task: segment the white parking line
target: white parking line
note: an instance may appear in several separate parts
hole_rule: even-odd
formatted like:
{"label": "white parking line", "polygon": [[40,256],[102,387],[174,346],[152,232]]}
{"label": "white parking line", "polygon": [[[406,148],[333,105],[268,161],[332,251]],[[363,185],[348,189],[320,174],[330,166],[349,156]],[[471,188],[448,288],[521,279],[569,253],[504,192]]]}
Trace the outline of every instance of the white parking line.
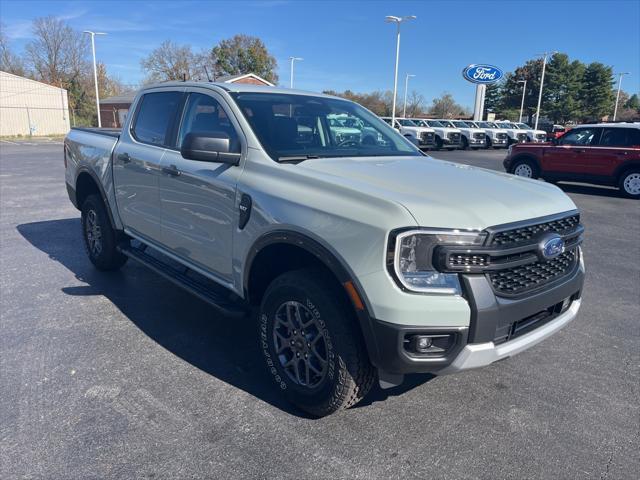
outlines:
{"label": "white parking line", "polygon": [[7,140],[0,140],[0,142],[16,145],[18,145],[20,144],[16,142],[12,142]]}

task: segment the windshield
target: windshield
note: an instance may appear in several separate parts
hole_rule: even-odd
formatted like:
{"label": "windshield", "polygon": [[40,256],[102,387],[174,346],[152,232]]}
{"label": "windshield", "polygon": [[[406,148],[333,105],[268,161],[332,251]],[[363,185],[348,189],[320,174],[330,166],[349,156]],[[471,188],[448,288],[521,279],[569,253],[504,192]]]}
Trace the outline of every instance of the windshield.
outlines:
{"label": "windshield", "polygon": [[517,123],[518,128],[523,129],[530,129],[532,128],[528,125],[523,123]]}
{"label": "windshield", "polygon": [[424,122],[430,127],[444,127],[444,125],[438,121],[434,120],[425,120]]}
{"label": "windshield", "polygon": [[478,126],[482,128],[498,128],[487,122],[477,122]]}
{"label": "windshield", "polygon": [[473,126],[465,122],[461,121],[456,121],[452,122],[455,127],[460,128],[474,128]]}
{"label": "windshield", "polygon": [[455,128],[452,122],[451,122],[447,120],[439,120],[439,124],[440,123],[444,126],[450,128]]}
{"label": "windshield", "polygon": [[[266,152],[276,161],[290,161],[316,158],[358,156],[422,156],[421,152],[410,142],[379,118],[357,104],[346,100],[308,95],[299,95],[268,93],[244,93],[240,92],[231,94]],[[349,129],[344,128],[348,123]]]}
{"label": "windshield", "polygon": [[407,119],[398,119],[399,123],[403,126],[417,127],[418,125],[411,120]]}
{"label": "windshield", "polygon": [[516,129],[519,128],[515,126],[515,125],[508,122],[504,122],[506,123],[497,124],[502,128],[512,129]]}

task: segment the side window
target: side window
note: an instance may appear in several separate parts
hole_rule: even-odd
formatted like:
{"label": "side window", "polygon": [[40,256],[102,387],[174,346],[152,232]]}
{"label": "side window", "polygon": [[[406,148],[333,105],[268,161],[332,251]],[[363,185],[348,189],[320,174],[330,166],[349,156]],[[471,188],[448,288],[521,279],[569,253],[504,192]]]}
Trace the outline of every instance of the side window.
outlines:
{"label": "side window", "polygon": [[600,146],[622,147],[627,145],[627,132],[631,129],[619,128],[605,128],[600,142]]}
{"label": "side window", "polygon": [[595,128],[581,128],[577,129],[573,129],[562,136],[559,143],[563,145],[589,146],[596,139],[598,130]]}
{"label": "side window", "polygon": [[176,111],[182,96],[182,92],[159,92],[146,94],[142,97],[140,106],[138,110],[133,128],[133,134],[136,139],[142,142],[160,146],[166,146],[168,140],[170,127],[173,122]]}
{"label": "side window", "polygon": [[634,128],[630,129],[627,129],[628,136],[627,139],[627,146],[631,146],[640,147],[640,128]]}
{"label": "side window", "polygon": [[220,134],[227,135],[230,140],[230,151],[240,153],[240,142],[236,131],[229,119],[226,113],[218,101],[208,95],[197,93],[191,93],[186,103],[178,137],[178,142],[177,147],[180,148],[187,134],[192,133],[220,136]]}

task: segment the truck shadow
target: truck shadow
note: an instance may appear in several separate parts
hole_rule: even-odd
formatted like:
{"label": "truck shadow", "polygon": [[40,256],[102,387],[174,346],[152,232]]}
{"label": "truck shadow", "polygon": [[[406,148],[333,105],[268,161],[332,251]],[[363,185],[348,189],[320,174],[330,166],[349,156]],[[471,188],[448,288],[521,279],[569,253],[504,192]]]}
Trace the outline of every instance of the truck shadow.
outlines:
{"label": "truck shadow", "polygon": [[[144,333],[164,348],[195,367],[268,403],[290,414],[306,418],[311,418],[283,399],[268,375],[258,348],[257,330],[252,319],[230,319],[218,313],[214,308],[142,266],[130,261],[119,272],[100,272],[94,268],[86,257],[80,234],[80,218],[65,219],[37,222],[18,225],[17,230],[29,243],[71,271],[77,279],[87,285],[62,287],[64,294],[81,297],[104,296]],[[398,395],[433,378],[428,376],[410,376],[402,386],[383,391],[376,384],[368,396],[358,406],[363,407],[391,396]]]}

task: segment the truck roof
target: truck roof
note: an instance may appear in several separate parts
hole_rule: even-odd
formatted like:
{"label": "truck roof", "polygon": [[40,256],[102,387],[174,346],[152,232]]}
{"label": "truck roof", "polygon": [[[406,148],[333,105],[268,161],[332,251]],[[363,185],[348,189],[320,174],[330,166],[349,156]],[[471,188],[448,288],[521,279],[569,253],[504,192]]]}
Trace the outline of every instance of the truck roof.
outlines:
{"label": "truck roof", "polygon": [[213,89],[218,88],[231,92],[265,93],[307,95],[330,98],[341,98],[321,93],[280,87],[274,87],[259,85],[236,83],[225,83],[202,81],[171,81],[152,84],[144,87],[141,91],[155,88],[170,87],[192,87],[209,88]]}

